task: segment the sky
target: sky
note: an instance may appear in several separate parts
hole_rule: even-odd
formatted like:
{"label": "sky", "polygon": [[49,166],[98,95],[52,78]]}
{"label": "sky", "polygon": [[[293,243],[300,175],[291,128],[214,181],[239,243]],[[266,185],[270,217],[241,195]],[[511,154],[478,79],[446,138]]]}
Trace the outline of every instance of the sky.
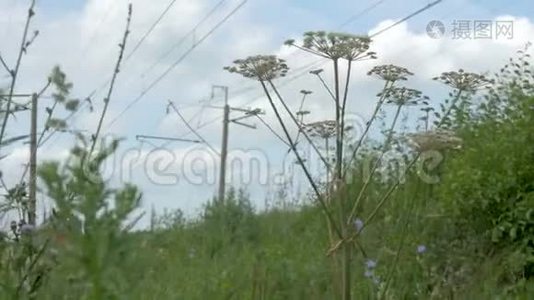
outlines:
{"label": "sky", "polygon": [[[118,186],[128,181],[136,184],[143,190],[143,209],[181,209],[189,216],[195,216],[217,190],[218,156],[205,145],[186,143],[140,142],[135,139],[138,134],[197,139],[175,113],[166,113],[168,100],[173,101],[181,112],[217,152],[220,148],[222,111],[204,105],[221,106],[223,97],[218,91],[211,96],[212,85],[229,86],[229,104],[234,107],[263,109],[266,113],[263,117],[276,131],[281,130],[257,83],[223,71],[236,59],[258,54],[275,54],[287,60],[296,75],[300,68],[316,61],[324,68],[327,81],[332,77],[330,66],[309,55],[282,45],[289,38],[299,39],[303,32],[313,30],[340,31],[356,34],[372,34],[415,12],[433,1],[363,0],[249,0],[226,21],[198,44],[199,40],[240,4],[242,0],[201,0],[176,0],[164,17],[133,53],[135,47],[169,4],[171,0],[38,0],[30,30],[39,30],[39,35],[23,58],[16,92],[29,93],[40,90],[54,65],[59,65],[74,85],[72,97],[83,99],[91,94],[95,110],[91,113],[86,106],[68,121],[72,128],[94,133],[103,104],[103,99],[119,50],[118,46],[125,27],[128,2],[133,4],[131,34],[127,42],[126,52],[103,126],[103,134],[109,138],[124,138],[119,151],[107,165],[104,172],[112,185]],[[438,104],[448,91],[430,79],[442,72],[461,68],[475,72],[495,72],[534,36],[534,4],[529,0],[502,1],[498,0],[442,0],[444,1],[375,37],[371,48],[378,53],[378,60],[359,63],[354,69],[349,106],[351,121],[360,129],[372,110],[382,83],[365,75],[375,65],[391,63],[405,67],[417,74],[406,84],[422,90]],[[247,189],[256,208],[266,208],[265,200],[282,186],[289,185],[294,193],[306,194],[308,188],[286,148],[258,119],[246,121],[257,126],[256,130],[233,124],[230,128],[228,186]],[[15,62],[29,2],[20,0],[0,0],[0,53],[10,66]],[[288,83],[280,79],[281,92],[291,107],[296,109],[300,101],[299,90],[306,89],[314,92],[306,101],[306,109],[311,111],[307,121],[331,120],[333,112],[326,93],[315,77],[307,75]],[[513,22],[513,38],[455,39],[452,31],[455,21]],[[8,155],[0,164],[7,186],[17,182],[28,155],[28,145],[23,142],[2,148],[2,155]],[[72,135],[62,133],[54,136],[40,149],[39,160],[65,160],[75,140]],[[21,114],[9,121],[8,136],[29,132],[28,115]],[[444,36],[433,40],[427,33],[427,24],[434,20],[442,21],[447,31]],[[9,76],[0,72],[0,88],[9,85]],[[44,97],[39,106],[41,113],[50,105]],[[39,194],[43,207],[50,207],[44,196]],[[214,13],[202,23],[198,23],[215,7]],[[406,111],[409,118],[415,118],[416,110]],[[69,113],[60,111],[58,116],[65,118]],[[233,112],[232,117],[239,117],[241,113]]]}

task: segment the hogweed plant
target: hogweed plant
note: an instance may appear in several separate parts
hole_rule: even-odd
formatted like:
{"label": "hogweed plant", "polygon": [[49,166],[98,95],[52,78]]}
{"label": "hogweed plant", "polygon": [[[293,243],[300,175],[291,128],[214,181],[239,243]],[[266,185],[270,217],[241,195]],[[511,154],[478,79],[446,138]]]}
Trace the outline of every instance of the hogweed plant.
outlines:
{"label": "hogweed plant", "polygon": [[[369,51],[371,40],[368,36],[360,36],[342,33],[318,31],[304,33],[302,44],[298,44],[295,40],[290,40],[286,41],[286,45],[292,46],[317,56],[331,60],[334,68],[334,93],[328,87],[320,75],[321,70],[313,73],[318,76],[323,84],[334,98],[335,104],[336,138],[336,157],[335,178],[339,184],[341,183],[343,168],[343,141],[345,126],[345,120],[346,104],[348,97],[350,80],[353,62],[376,58],[376,53]],[[341,97],[340,60],[347,60],[347,71],[345,77],[345,83],[343,96]]]}
{"label": "hogweed plant", "polygon": [[[328,131],[328,137],[324,140],[328,145],[328,139],[333,136],[336,140],[335,149],[335,166],[333,170],[333,187],[338,192],[339,223],[328,213],[329,226],[334,225],[335,235],[340,239],[331,249],[343,248],[343,256],[339,258],[342,268],[341,275],[343,299],[350,299],[351,281],[350,271],[352,246],[344,241],[352,240],[364,254],[363,248],[351,237],[350,222],[352,215],[347,215],[349,200],[343,196],[343,181],[352,161],[355,157],[378,113],[386,103],[397,105],[398,109],[393,124],[393,128],[403,106],[412,105],[420,100],[414,90],[403,88],[393,89],[395,83],[407,79],[412,73],[404,68],[391,65],[377,66],[370,71],[368,75],[375,75],[385,81],[384,90],[379,95],[379,99],[372,116],[350,157],[350,163],[344,167],[344,139],[347,129],[345,125],[345,117],[353,63],[360,61],[376,58],[376,54],[370,50],[371,39],[367,37],[336,33],[321,32],[305,32],[302,44],[298,44],[293,40],[288,40],[286,44],[332,61],[334,69],[334,89],[330,88],[322,77],[323,69],[314,70],[309,72],[317,77],[334,101],[335,107],[335,120],[327,122],[329,131],[320,126],[327,124],[323,122],[317,122],[318,127],[307,133],[324,138],[324,132]],[[246,77],[259,80],[280,123],[299,162],[305,170],[306,175],[318,199],[323,198],[300,158],[294,142],[290,137],[286,126],[281,118],[269,92],[267,84],[271,87],[282,104],[299,128],[299,133],[302,131],[296,119],[286,105],[272,81],[275,77],[282,77],[287,74],[288,68],[286,62],[273,56],[256,56],[234,62],[236,66],[225,68],[231,72],[239,73]],[[345,83],[342,94],[340,64],[342,60],[347,61],[347,72],[345,76]],[[322,202],[323,209],[328,212],[326,204]],[[326,162],[327,174],[331,173]],[[360,194],[365,193],[365,187]],[[315,144],[308,139],[311,145]]]}
{"label": "hogweed plant", "polygon": [[[336,137],[335,154],[335,164],[333,180],[333,185],[337,192],[342,192],[344,167],[343,166],[345,126],[345,116],[353,64],[355,62],[372,59],[376,59],[376,53],[369,51],[371,40],[368,36],[361,36],[343,33],[319,31],[304,33],[302,43],[298,43],[294,40],[290,40],[286,41],[286,45],[293,46],[308,53],[324,58],[328,59],[333,63],[334,75],[334,88],[331,90],[320,75],[321,70],[311,73],[317,76],[334,100]],[[343,299],[350,299],[350,280],[349,267],[344,265]],[[340,63],[343,60],[347,62],[347,70],[345,74],[345,83],[342,94]],[[339,214],[342,220],[345,216],[344,211],[345,201],[344,197],[339,197]],[[346,228],[342,224],[342,229],[346,234]],[[345,258],[346,265],[348,263]]]}
{"label": "hogweed plant", "polygon": [[[270,84],[281,102],[292,117],[293,122],[298,126],[304,137],[306,137],[310,145],[314,145],[307,133],[301,130],[300,125],[285,103],[276,89],[272,81],[277,78],[284,77],[287,73],[289,69],[285,61],[274,56],[270,55],[258,55],[234,61],[234,66],[224,68],[231,73],[236,73],[248,78],[259,81],[274,113],[283,131],[290,149],[296,157],[298,163],[304,172],[305,175],[312,188],[317,200],[326,216],[330,225],[337,233],[338,237],[341,237],[341,233],[335,224],[334,219],[313,177],[300,153],[294,140],[289,132],[288,128],[275,104],[272,96],[268,89],[267,84]],[[316,147],[314,147],[323,161],[327,164],[326,160],[322,156]]]}
{"label": "hogweed plant", "polygon": [[[434,80],[438,80],[452,87],[455,90],[449,95],[453,96],[452,101],[445,101],[445,104],[442,104],[443,115],[436,114],[436,117],[440,117],[442,118],[435,121],[435,130],[440,130],[447,121],[450,114],[455,108],[456,103],[464,93],[468,93],[473,94],[482,88],[492,83],[492,81],[484,76],[474,73],[468,73],[460,69],[458,72],[446,72],[442,74],[442,76],[434,78]],[[394,182],[381,197],[376,205],[364,222],[363,228],[371,224],[383,206],[391,197],[403,181],[403,178],[409,174],[412,170],[424,152],[418,151],[412,159],[407,164],[404,170],[403,175],[398,177]]]}

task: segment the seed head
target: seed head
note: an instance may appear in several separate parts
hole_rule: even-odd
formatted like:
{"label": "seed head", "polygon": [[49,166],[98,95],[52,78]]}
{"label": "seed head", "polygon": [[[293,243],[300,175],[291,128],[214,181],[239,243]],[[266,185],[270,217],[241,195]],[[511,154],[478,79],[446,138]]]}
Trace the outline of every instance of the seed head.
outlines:
{"label": "seed head", "polygon": [[232,73],[237,73],[247,78],[251,78],[260,81],[268,81],[280,77],[285,77],[289,68],[283,59],[280,59],[273,55],[258,55],[256,56],[252,56],[245,59],[241,59],[234,61],[234,66],[226,66],[224,69]]}
{"label": "seed head", "polygon": [[372,76],[372,75],[376,76],[381,79],[386,80],[384,81],[394,82],[402,80],[407,80],[407,76],[415,75],[407,69],[403,67],[396,66],[391,64],[387,65],[381,65],[373,67],[366,75]]}
{"label": "seed head", "polygon": [[378,95],[380,96],[384,96],[387,104],[393,104],[399,106],[413,105],[417,105],[421,103],[424,104],[428,104],[428,97],[422,95],[422,92],[414,89],[403,87],[390,87],[383,92]]}
{"label": "seed head", "polygon": [[333,59],[338,59],[342,58],[351,61],[366,59],[376,59],[376,53],[369,51],[371,40],[368,36],[362,36],[342,33],[319,31],[312,31],[304,33],[302,45],[296,45],[295,39],[286,41],[286,45],[294,46],[298,48],[322,57]]}
{"label": "seed head", "polygon": [[433,78],[434,79],[461,91],[475,92],[475,91],[493,83],[494,81],[485,77],[486,76],[474,73],[466,72],[462,69],[459,69],[459,71],[445,72],[441,74],[441,76]]}
{"label": "seed head", "polygon": [[336,122],[333,120],[326,120],[322,121],[311,123],[305,125],[305,130],[313,137],[319,137],[325,139],[333,137],[336,133]]}

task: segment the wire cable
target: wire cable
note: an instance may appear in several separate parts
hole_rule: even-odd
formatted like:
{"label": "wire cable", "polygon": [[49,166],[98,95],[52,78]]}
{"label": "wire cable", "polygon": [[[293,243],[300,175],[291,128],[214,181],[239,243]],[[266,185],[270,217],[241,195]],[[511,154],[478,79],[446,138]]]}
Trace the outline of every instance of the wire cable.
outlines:
{"label": "wire cable", "polygon": [[179,40],[169,48],[169,50],[162,54],[158,59],[158,60],[148,67],[139,77],[143,77],[159,64],[166,58],[175,50],[181,46],[190,36],[195,34],[196,30],[205,22],[223,5],[226,0],[221,0],[188,32]]}
{"label": "wire cable", "polygon": [[162,80],[174,69],[192,53],[193,51],[219,28],[225,23],[246,4],[248,0],[244,0],[236,7],[219,22],[198,41],[193,44],[191,48],[187,51],[177,60],[171,65],[157,78],[146,88],[117,115],[107,126],[108,129],[114,125],[118,119],[119,119],[136,104],[151,90]]}
{"label": "wire cable", "polygon": [[219,155],[220,157],[220,153],[209,143],[198,133],[198,131],[193,128],[185,118],[174,105],[174,103],[170,101],[169,102],[170,106],[180,118],[192,133],[209,148],[215,153]]}

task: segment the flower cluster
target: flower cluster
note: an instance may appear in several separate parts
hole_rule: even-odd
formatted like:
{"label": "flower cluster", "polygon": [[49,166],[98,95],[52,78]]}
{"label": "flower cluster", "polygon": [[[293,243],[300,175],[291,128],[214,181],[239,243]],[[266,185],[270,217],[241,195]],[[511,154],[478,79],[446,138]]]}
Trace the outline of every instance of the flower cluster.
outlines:
{"label": "flower cluster", "polygon": [[483,75],[478,74],[474,73],[466,72],[462,69],[459,69],[459,71],[445,72],[441,74],[441,76],[433,78],[434,79],[461,91],[473,92],[490,84],[493,83],[493,80],[487,78]]}
{"label": "flower cluster", "polygon": [[365,267],[364,275],[367,279],[368,278],[373,281],[373,283],[377,285],[380,284],[380,279],[374,272],[375,267],[376,269],[377,263],[377,262],[371,259],[367,259],[365,263]]}
{"label": "flower cluster", "polygon": [[408,136],[415,146],[418,151],[440,150],[451,149],[459,149],[464,141],[455,135],[455,133],[451,131],[441,129],[439,130],[410,134]]}
{"label": "flower cluster", "polygon": [[421,91],[409,88],[403,87],[391,87],[383,91],[379,96],[384,96],[386,103],[401,106],[424,104],[428,104],[427,100],[430,99],[426,96],[423,96]]}
{"label": "flower cluster", "polygon": [[381,65],[373,67],[366,75],[372,76],[372,75],[376,76],[381,79],[386,80],[384,81],[394,82],[402,80],[407,80],[407,76],[415,75],[404,67],[400,67],[395,65],[390,64],[388,65]]}
{"label": "flower cluster", "polygon": [[290,40],[286,41],[286,45],[294,46],[305,51],[327,58],[334,59],[334,60],[342,58],[351,61],[361,60],[366,58],[371,59],[376,59],[376,53],[369,51],[371,40],[368,36],[361,36],[343,33],[328,32],[322,31],[318,31],[314,32],[305,32],[302,45],[296,45],[295,40]]}
{"label": "flower cluster", "polygon": [[364,222],[359,218],[356,218],[354,222],[353,221],[355,229],[358,234],[362,231],[364,226]]}
{"label": "flower cluster", "polygon": [[247,78],[251,78],[260,81],[268,81],[280,77],[285,77],[289,69],[284,59],[280,59],[273,55],[257,55],[234,61],[234,66],[225,67],[224,69],[232,73],[237,73]]}
{"label": "flower cluster", "polygon": [[333,137],[336,133],[336,122],[333,120],[324,120],[326,121],[321,121],[307,124],[305,125],[305,129],[311,136],[315,137],[319,137],[325,139]]}
{"label": "flower cluster", "polygon": [[427,251],[427,247],[425,245],[421,244],[417,246],[417,251],[416,249],[417,254],[423,254]]}

